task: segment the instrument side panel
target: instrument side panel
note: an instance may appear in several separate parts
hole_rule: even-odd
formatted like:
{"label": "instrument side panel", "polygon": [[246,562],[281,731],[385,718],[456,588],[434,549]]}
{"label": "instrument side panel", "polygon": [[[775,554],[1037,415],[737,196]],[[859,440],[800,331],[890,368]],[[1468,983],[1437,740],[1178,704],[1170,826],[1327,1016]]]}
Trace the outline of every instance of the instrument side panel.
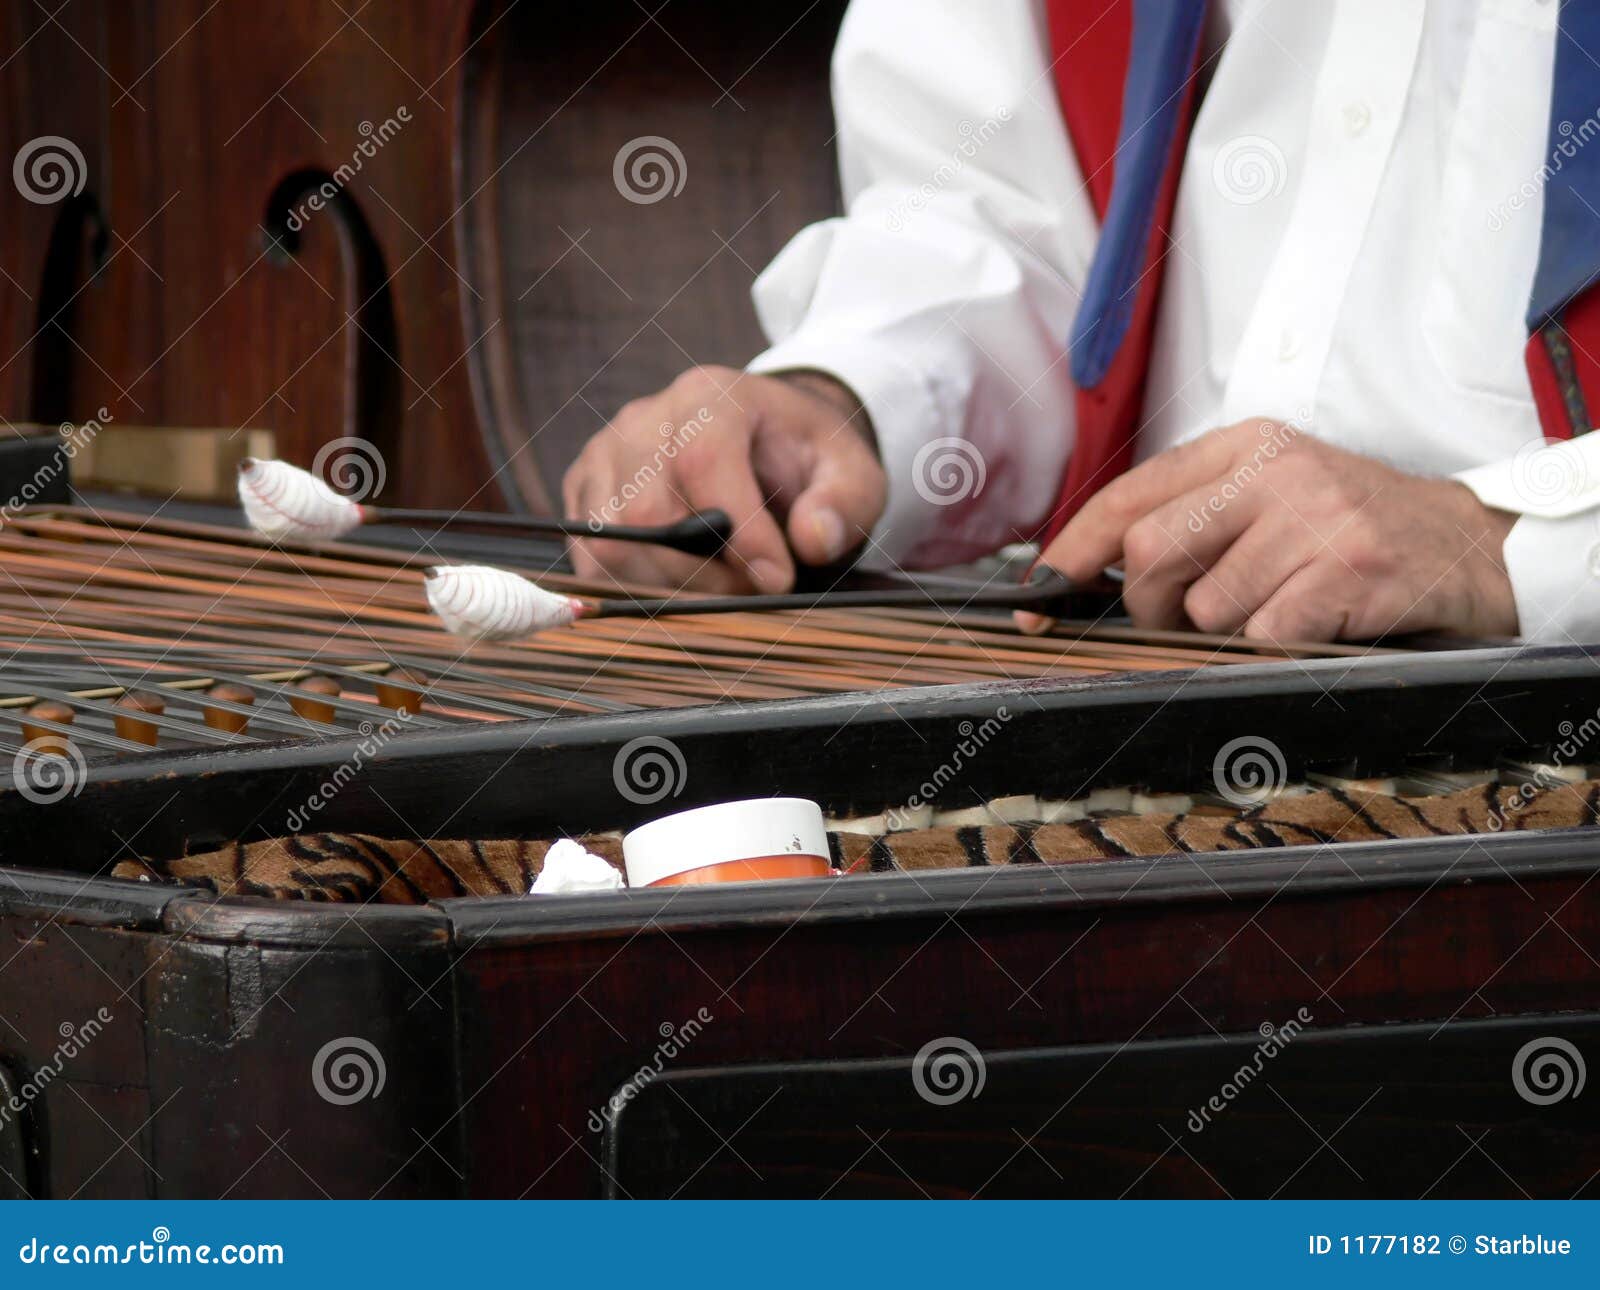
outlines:
{"label": "instrument side panel", "polygon": [[387,926],[372,914],[397,911],[273,907],[267,902],[194,900],[168,914],[176,933],[151,973],[150,1070],[152,1098],[161,1109],[151,1133],[163,1197],[386,1198],[458,1196],[462,1171],[455,1123],[454,1006],[446,941],[427,910],[403,910],[404,921]]}
{"label": "instrument side panel", "polygon": [[[959,904],[922,916],[702,927],[647,925],[595,935],[468,948],[457,964],[469,1195],[593,1196],[627,1187],[605,1160],[606,1131],[638,1093],[675,1068],[912,1059],[929,1044],[954,1038],[982,1053],[1239,1036],[1291,1023],[1326,1035],[1330,1060],[1341,1061],[1342,1040],[1391,1023],[1439,1023],[1592,1010],[1600,982],[1600,911],[1587,874],[1558,877],[1388,886],[1351,884],[1315,897],[1297,894],[971,913]],[[834,1123],[815,1126],[816,1135],[854,1134],[855,1117],[872,1118],[840,1084]],[[812,1185],[778,1173],[768,1185],[741,1178],[737,1194],[802,1191]],[[1421,1039],[1396,1060],[1395,1079],[1405,1080],[1433,1060]],[[1469,1144],[1442,1130],[1427,1146],[1446,1165]],[[1386,1172],[1364,1184],[1370,1194],[1396,1194],[1412,1175]],[[759,1126],[766,1109],[755,1105],[750,1124],[720,1125],[723,1135]],[[1558,1182],[1554,1172],[1522,1181],[1531,1192]],[[950,1171],[936,1171],[918,1185],[949,1187]],[[1012,1127],[1025,1136],[1039,1128],[1024,1115]],[[934,888],[943,877],[904,878]]]}

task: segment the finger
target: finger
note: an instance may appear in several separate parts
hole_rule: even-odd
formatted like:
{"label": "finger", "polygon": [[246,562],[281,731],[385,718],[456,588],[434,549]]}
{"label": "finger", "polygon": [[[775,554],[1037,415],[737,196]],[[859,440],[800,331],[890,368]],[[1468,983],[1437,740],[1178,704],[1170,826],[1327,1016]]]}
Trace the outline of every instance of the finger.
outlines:
{"label": "finger", "polygon": [[585,456],[581,456],[568,467],[562,479],[562,514],[569,519],[577,519],[584,515],[583,498],[585,494],[585,487],[592,472]]}
{"label": "finger", "polygon": [[1347,573],[1335,558],[1314,559],[1289,577],[1245,623],[1244,633],[1247,637],[1283,645],[1298,643],[1320,643],[1341,639],[1352,614]]}
{"label": "finger", "polygon": [[[588,451],[567,470],[563,480],[563,505],[565,517],[571,520],[588,519],[594,515],[590,498],[597,489],[596,478],[597,470]],[[602,558],[610,544],[570,538],[567,544],[570,559],[576,576],[589,579],[601,579],[605,573],[605,566]]]}
{"label": "finger", "polygon": [[1250,424],[1241,423],[1166,450],[1131,470],[1099,491],[1067,524],[1044,551],[1043,562],[1077,582],[1088,581],[1123,555],[1123,539],[1130,525],[1173,500],[1229,473],[1240,440]]}
{"label": "finger", "polygon": [[[1022,633],[1028,635],[1043,635],[1051,631],[1057,623],[1057,619],[1030,611],[1021,609],[1012,611],[1013,624]],[[1094,580],[1096,591],[1110,591],[1113,585],[1120,588],[1122,581],[1120,571],[1115,578],[1098,578]],[[1029,569],[1024,582],[1032,582],[1038,570],[1045,566],[1043,560],[1039,558]],[[1100,618],[1110,616],[1115,610],[1109,606],[1101,611]],[[1120,590],[1115,593],[1120,599]]]}
{"label": "finger", "polygon": [[[575,539],[568,544],[575,574],[620,590],[624,585],[672,588],[684,588],[716,593],[730,593],[750,591],[750,583],[742,573],[721,562],[683,554],[648,544],[595,539]],[[594,508],[605,503],[606,481],[614,476],[602,466],[581,470],[575,465],[563,482],[564,504],[569,517],[605,517]],[[635,507],[650,512],[627,517],[644,524],[669,523],[687,514],[689,507],[672,499],[665,480],[657,480],[662,495],[637,499]]]}
{"label": "finger", "polygon": [[729,514],[732,532],[722,555],[725,561],[745,576],[756,590],[769,593],[781,593],[792,588],[796,569],[782,530],[769,510],[747,454],[722,453],[704,455],[685,471],[681,483],[688,508],[699,510],[720,507]]}
{"label": "finger", "polygon": [[1021,632],[1028,635],[1042,635],[1048,633],[1055,625],[1055,619],[1028,611],[1017,610],[1013,612],[1013,625]]}
{"label": "finger", "polygon": [[818,443],[816,462],[807,486],[790,508],[786,526],[791,547],[800,560],[809,565],[822,565],[834,562],[867,539],[883,510],[886,497],[886,477],[881,465],[855,429],[845,426]]}
{"label": "finger", "polygon": [[568,521],[584,523],[593,528],[597,522],[603,523],[606,517],[595,509],[603,494],[602,479],[609,478],[614,470],[605,448],[592,441],[565,472],[562,481],[562,514]]}
{"label": "finger", "polygon": [[1182,602],[1183,613],[1195,627],[1206,632],[1224,634],[1236,632],[1290,579],[1315,557],[1321,545],[1315,535],[1295,520],[1286,524],[1281,515],[1266,514],[1261,517],[1187,589]]}
{"label": "finger", "polygon": [[1225,491],[1230,480],[1219,478],[1160,507],[1130,527],[1123,540],[1125,571],[1123,602],[1132,620],[1142,627],[1168,629],[1182,626],[1186,593],[1255,523],[1263,510],[1265,490]]}
{"label": "finger", "polygon": [[751,590],[751,584],[742,572],[719,560],[689,555],[647,544],[586,539],[574,545],[573,558],[575,572],[617,592],[630,593],[636,589],[684,589],[720,594],[744,593]]}

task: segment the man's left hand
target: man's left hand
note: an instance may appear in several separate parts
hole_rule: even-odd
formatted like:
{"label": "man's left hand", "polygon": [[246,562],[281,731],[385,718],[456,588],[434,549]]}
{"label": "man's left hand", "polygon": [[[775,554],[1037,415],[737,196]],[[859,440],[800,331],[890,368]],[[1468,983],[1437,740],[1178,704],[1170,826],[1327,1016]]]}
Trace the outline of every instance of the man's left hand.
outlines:
{"label": "man's left hand", "polygon": [[[1269,641],[1367,640],[1392,632],[1439,630],[1479,636],[1514,636],[1518,617],[1501,547],[1517,516],[1487,508],[1463,484],[1408,475],[1369,458],[1331,447],[1290,425],[1255,419],[1223,428],[1159,454],[1114,481],[1090,500],[1045,549],[1041,561],[1076,581],[1089,581],[1120,560],[1124,568],[1123,602],[1136,625],[1151,628],[1193,627]],[[1045,620],[1019,613],[1023,630],[1040,630]]]}

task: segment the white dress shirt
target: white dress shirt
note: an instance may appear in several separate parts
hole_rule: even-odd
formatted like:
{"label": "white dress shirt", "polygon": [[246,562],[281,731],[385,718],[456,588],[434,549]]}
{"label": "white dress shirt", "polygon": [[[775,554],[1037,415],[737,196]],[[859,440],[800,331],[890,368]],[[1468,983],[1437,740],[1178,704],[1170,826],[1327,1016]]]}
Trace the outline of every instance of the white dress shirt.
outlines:
{"label": "white dress shirt", "polygon": [[[1324,440],[1416,473],[1460,476],[1485,502],[1522,514],[1504,548],[1525,637],[1600,640],[1600,434],[1545,451],[1524,365],[1525,313],[1539,245],[1557,0],[1226,0],[1215,5],[1202,52],[1205,86],[1178,189],[1139,443],[1141,459],[1214,427],[1257,416],[1288,420]],[[832,68],[846,214],[802,230],[754,284],[757,311],[772,343],[751,370],[822,369],[854,388],[872,418],[890,480],[888,509],[872,537],[871,560],[920,568],[972,558],[1034,531],[1052,506],[1074,438],[1074,393],[1065,350],[1098,228],[1059,110],[1041,0],[855,0],[843,24]]]}

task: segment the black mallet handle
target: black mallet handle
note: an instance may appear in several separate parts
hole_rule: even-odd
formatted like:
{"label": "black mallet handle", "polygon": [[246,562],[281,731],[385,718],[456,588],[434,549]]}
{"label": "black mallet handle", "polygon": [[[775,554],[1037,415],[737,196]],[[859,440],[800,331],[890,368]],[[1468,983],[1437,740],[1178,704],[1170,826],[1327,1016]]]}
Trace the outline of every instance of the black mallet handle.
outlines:
{"label": "black mallet handle", "polygon": [[552,536],[638,542],[668,547],[686,554],[710,558],[719,555],[730,540],[732,528],[729,516],[721,510],[702,511],[670,524],[652,526],[594,525],[590,522],[499,513],[380,507],[362,504],[363,515],[368,523],[396,523],[432,528],[470,528],[508,530]]}
{"label": "black mallet handle", "polygon": [[614,617],[652,617],[694,614],[853,608],[963,609],[974,608],[1024,609],[1052,618],[1082,617],[1085,610],[1102,612],[1109,598],[1076,586],[1058,572],[1041,567],[1027,583],[960,587],[941,585],[919,588],[870,589],[763,595],[698,597],[689,596],[651,599],[604,599],[586,602],[585,618]]}

